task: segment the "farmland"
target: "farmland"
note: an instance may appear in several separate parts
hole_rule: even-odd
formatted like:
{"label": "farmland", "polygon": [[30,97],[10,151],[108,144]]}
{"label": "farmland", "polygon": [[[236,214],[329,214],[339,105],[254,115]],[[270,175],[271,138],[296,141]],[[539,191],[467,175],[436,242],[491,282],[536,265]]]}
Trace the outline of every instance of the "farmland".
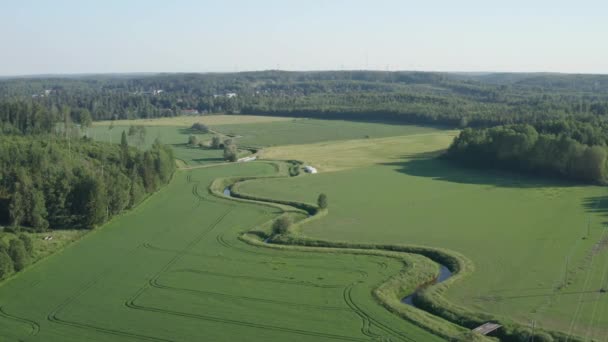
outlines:
{"label": "farmland", "polygon": [[[543,328],[571,331],[582,336],[593,336],[602,340],[606,336],[608,298],[597,291],[606,285],[606,269],[607,265],[605,217],[605,189],[597,186],[582,186],[560,181],[544,180],[506,173],[482,171],[459,168],[422,152],[417,154],[405,144],[401,156],[388,148],[375,147],[374,152],[387,151],[384,162],[379,162],[377,153],[370,159],[365,148],[351,149],[347,141],[307,152],[299,146],[281,147],[269,150],[272,156],[294,157],[294,152],[313,165],[320,165],[322,169],[343,171],[289,179],[250,180],[238,186],[240,192],[264,197],[313,203],[319,192],[326,192],[331,202],[329,215],[302,227],[302,234],[320,240],[378,243],[404,243],[445,248],[463,253],[475,263],[475,273],[449,290],[448,297],[453,301],[464,306],[525,322],[535,321]],[[340,156],[333,159],[320,152],[330,150],[337,156],[345,154],[351,161],[346,164]],[[393,144],[395,139],[379,139],[378,143]],[[417,136],[399,138],[404,142]],[[572,313],[578,308],[579,315],[575,318]],[[565,278],[568,285],[561,289]],[[569,264],[566,271],[566,256]]]}
{"label": "farmland", "polygon": [[379,306],[369,295],[371,289],[391,275],[399,272],[404,265],[397,260],[380,256],[276,250],[251,246],[237,239],[240,233],[277,215],[275,209],[258,205],[235,204],[229,201],[216,198],[207,193],[206,186],[217,177],[274,174],[274,166],[264,163],[251,163],[179,172],[171,184],[136,209],[86,237],[61,253],[41,262],[0,287],[2,302],[1,333],[5,339],[52,341],[108,341],[125,340],[182,341],[195,339],[218,340],[234,340],[247,334],[253,340],[360,340],[386,335],[398,340],[434,340],[432,335],[406,322]]}
{"label": "farmland", "polygon": [[[472,266],[443,293],[443,298],[456,305],[524,326],[535,320],[537,329],[557,330],[569,335],[605,340],[608,333],[608,297],[597,292],[605,284],[608,234],[604,228],[607,201],[604,188],[496,171],[465,169],[435,157],[450,144],[457,131],[389,124],[299,119],[280,120],[260,119],[240,123],[219,117],[209,127],[222,134],[234,136],[239,146],[263,146],[262,161],[206,167],[223,160],[220,151],[185,146],[191,118],[164,119],[163,123],[142,120],[95,125],[89,132],[93,138],[118,143],[123,130],[134,124],[145,124],[147,132],[142,149],[158,137],[175,148],[177,158],[192,167],[177,171],[171,183],[135,208],[54,255],[39,262],[0,285],[0,338],[8,340],[41,341],[83,341],[150,340],[155,341],[238,340],[245,336],[252,341],[283,340],[362,340],[427,341],[442,340],[441,336],[468,339],[463,328],[399,302],[401,298],[437,274],[437,265],[418,253],[387,252],[388,247],[426,246],[470,260]],[[272,220],[288,211],[295,219],[307,217],[294,208],[265,202],[280,200],[314,204],[320,192],[329,195],[329,211],[291,228],[295,241],[324,241],[323,248],[263,243],[259,235],[243,234],[252,230],[266,238]],[[301,160],[320,169],[320,174],[287,177],[287,165],[280,160]],[[249,177],[257,178],[238,182],[232,189],[240,195],[268,199],[260,202],[229,199],[218,195],[224,186]]]}

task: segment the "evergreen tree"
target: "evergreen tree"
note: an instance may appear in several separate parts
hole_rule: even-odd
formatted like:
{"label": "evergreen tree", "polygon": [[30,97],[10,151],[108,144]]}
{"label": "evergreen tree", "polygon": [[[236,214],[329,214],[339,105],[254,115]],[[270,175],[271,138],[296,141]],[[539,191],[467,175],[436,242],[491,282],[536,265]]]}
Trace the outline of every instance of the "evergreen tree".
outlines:
{"label": "evergreen tree", "polygon": [[22,184],[18,182],[19,183],[15,183],[14,189],[15,189],[11,197],[9,208],[9,213],[11,221],[12,226],[16,227],[20,226],[24,219],[26,214],[25,201],[23,194],[24,190]]}
{"label": "evergreen tree", "polygon": [[29,235],[22,233],[17,237],[23,242],[23,243],[28,255],[32,256],[34,251],[34,246],[33,241]]}
{"label": "evergreen tree", "polygon": [[319,208],[324,209],[328,207],[328,202],[327,195],[323,193],[322,193],[318,196],[317,203]]}
{"label": "evergreen tree", "polygon": [[218,136],[214,135],[212,138],[211,143],[211,147],[214,149],[220,149],[221,144],[221,138]]}
{"label": "evergreen tree", "polygon": [[126,131],[125,133],[124,129],[121,135],[121,141],[120,145],[121,155],[122,164],[126,167],[129,163],[129,148],[127,136]]}
{"label": "evergreen tree", "polygon": [[4,250],[0,249],[0,280],[7,278],[13,271],[13,262],[6,250]]}
{"label": "evergreen tree", "polygon": [[20,271],[28,265],[29,261],[29,257],[25,247],[23,241],[19,239],[12,239],[9,243],[9,248],[8,253],[13,262],[13,264],[15,271]]}
{"label": "evergreen tree", "polygon": [[48,214],[46,208],[45,200],[43,192],[37,189],[33,189],[30,193],[30,201],[29,224],[33,227],[37,229],[38,231],[42,231],[48,228],[49,224],[46,218]]}
{"label": "evergreen tree", "polygon": [[235,145],[231,139],[227,139],[224,143],[224,150],[223,155],[225,160],[232,162],[236,162],[238,159],[238,150],[236,144]]}

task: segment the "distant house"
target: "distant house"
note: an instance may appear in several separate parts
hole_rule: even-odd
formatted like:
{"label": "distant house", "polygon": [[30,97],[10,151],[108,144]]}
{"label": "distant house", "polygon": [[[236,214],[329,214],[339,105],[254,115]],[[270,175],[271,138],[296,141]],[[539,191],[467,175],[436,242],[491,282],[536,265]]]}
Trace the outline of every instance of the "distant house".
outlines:
{"label": "distant house", "polygon": [[304,166],[305,173],[306,172],[312,174],[316,174],[318,172],[317,169],[311,166],[307,165],[308,166]]}
{"label": "distant house", "polygon": [[183,109],[181,112],[181,114],[188,115],[195,115],[199,114],[199,111],[196,109]]}
{"label": "distant house", "polygon": [[214,94],[213,97],[216,98],[226,97],[227,98],[232,98],[237,97],[237,93],[235,93],[229,92],[231,93],[219,94]]}

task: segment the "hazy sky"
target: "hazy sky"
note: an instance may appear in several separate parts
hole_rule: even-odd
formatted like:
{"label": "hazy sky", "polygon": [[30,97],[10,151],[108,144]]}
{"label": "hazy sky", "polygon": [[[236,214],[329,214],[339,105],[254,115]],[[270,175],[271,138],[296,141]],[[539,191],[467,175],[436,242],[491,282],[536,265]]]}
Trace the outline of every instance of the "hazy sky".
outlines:
{"label": "hazy sky", "polygon": [[55,73],[167,72],[241,71],[279,68],[289,70],[354,69],[468,71],[546,71],[596,73],[608,73],[608,1],[516,0],[499,1],[487,0],[370,0],[366,1],[316,0],[216,0],[212,1],[148,0],[0,0],[0,75]]}

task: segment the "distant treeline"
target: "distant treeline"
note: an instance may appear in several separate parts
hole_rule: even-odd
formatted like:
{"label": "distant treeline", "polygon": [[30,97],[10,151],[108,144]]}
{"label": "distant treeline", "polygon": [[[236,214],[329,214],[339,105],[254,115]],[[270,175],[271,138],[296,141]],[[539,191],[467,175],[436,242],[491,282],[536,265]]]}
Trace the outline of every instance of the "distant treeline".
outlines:
{"label": "distant treeline", "polygon": [[531,173],[543,176],[557,176],[571,179],[604,184],[608,181],[607,163],[608,151],[607,145],[608,137],[606,126],[576,121],[551,121],[534,126],[526,124],[499,126],[491,128],[474,129],[470,128],[465,129],[457,136],[445,155],[449,159],[469,165],[479,167],[506,169]]}
{"label": "distant treeline", "polygon": [[569,118],[592,120],[608,116],[608,76],[594,75],[527,74],[489,74],[483,75],[419,72],[342,71],[304,72],[264,71],[243,73],[127,75],[5,79],[0,81],[0,131],[7,133],[28,133],[48,132],[54,128],[53,122],[69,120],[85,126],[93,120],[147,118],[179,115],[184,112],[261,114],[341,119],[380,120],[408,123],[471,127],[485,127],[505,124],[532,123]]}
{"label": "distant treeline", "polygon": [[163,184],[168,182],[174,171],[175,166],[172,151],[156,142],[148,152],[128,147],[125,136],[121,145],[115,145],[91,141],[87,138],[69,139],[52,135],[32,135],[27,137],[11,136],[0,136],[0,224],[9,225],[16,231],[23,226],[38,231],[50,228],[90,228],[103,223],[113,216],[128,208],[132,207],[142,200],[146,194],[156,190]]}

